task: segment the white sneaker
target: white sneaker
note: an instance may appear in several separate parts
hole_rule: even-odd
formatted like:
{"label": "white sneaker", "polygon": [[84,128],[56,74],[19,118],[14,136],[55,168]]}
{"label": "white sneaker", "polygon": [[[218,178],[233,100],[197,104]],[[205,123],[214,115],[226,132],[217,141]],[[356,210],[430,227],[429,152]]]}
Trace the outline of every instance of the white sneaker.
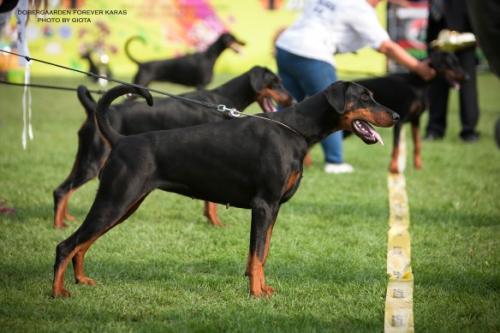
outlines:
{"label": "white sneaker", "polygon": [[354,169],[351,164],[345,163],[326,163],[324,169],[325,172],[328,173],[338,174],[345,173],[351,173],[355,170]]}

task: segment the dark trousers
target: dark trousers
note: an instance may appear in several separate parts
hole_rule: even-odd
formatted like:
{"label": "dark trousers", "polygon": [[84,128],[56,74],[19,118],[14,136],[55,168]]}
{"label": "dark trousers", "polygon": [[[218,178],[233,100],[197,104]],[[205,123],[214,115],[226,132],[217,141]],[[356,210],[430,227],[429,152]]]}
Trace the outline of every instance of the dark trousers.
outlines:
{"label": "dark trousers", "polygon": [[[465,136],[475,132],[479,117],[478,96],[477,89],[475,49],[471,48],[456,53],[461,65],[464,69],[469,78],[461,84],[459,92],[460,119],[462,127],[460,135]],[[429,92],[429,122],[427,128],[427,133],[432,133],[441,136],[445,135],[447,124],[447,120],[448,100],[450,87],[447,81],[442,78],[437,78],[431,85]]]}
{"label": "dark trousers", "polygon": [[[475,47],[455,52],[461,65],[469,78],[461,84],[459,94],[460,117],[462,129],[460,133],[462,137],[474,133],[479,119],[479,112],[477,88]],[[429,43],[434,40],[442,29],[450,29],[462,32],[471,32],[472,30],[468,14],[465,0],[444,0],[445,10],[440,18],[436,20],[431,14],[429,17],[427,31],[427,42]],[[443,78],[436,78],[429,89],[429,122],[427,126],[427,133],[431,133],[439,136],[444,136],[446,130],[447,120],[448,101],[450,86]]]}

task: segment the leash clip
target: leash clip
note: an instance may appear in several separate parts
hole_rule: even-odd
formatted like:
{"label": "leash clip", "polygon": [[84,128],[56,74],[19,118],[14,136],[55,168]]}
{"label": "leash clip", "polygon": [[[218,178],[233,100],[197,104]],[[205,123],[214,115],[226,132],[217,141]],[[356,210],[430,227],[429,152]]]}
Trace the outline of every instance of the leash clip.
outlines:
{"label": "leash clip", "polygon": [[217,110],[220,112],[228,114],[229,116],[234,118],[238,118],[242,116],[242,113],[236,109],[234,108],[229,108],[222,104],[218,104],[220,105],[217,105]]}

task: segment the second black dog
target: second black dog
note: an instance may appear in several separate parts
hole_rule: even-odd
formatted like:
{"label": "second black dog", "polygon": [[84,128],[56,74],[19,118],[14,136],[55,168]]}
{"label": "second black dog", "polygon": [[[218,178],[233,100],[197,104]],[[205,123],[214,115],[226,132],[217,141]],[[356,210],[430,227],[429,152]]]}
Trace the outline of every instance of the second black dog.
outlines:
{"label": "second black dog", "polygon": [[[191,126],[204,123],[221,121],[227,119],[223,114],[199,105],[182,101],[172,98],[155,99],[155,107],[149,107],[143,102],[126,102],[112,107],[109,113],[110,124],[119,132],[128,135],[151,131]],[[94,117],[96,110],[96,103],[86,88],[82,86],[78,87],[78,97],[88,116],[78,132],[78,150],[72,170],[66,179],[53,191],[54,203],[54,228],[61,228],[65,226],[64,219],[71,220],[75,219],[67,211],[68,200],[73,192],[81,186],[96,176],[108,157],[110,149],[102,139],[95,124]],[[217,104],[221,104],[243,111],[252,103],[257,101],[264,112],[270,112],[274,111],[273,101],[283,106],[289,106],[293,100],[283,87],[278,77],[267,68],[256,66],[250,70],[215,89],[190,92],[180,96]],[[210,204],[206,203],[204,213],[213,225],[220,225],[215,206]]]}
{"label": "second black dog", "polygon": [[[416,169],[422,168],[421,147],[419,128],[420,115],[428,108],[428,89],[432,81],[425,81],[418,75],[414,73],[395,73],[382,77],[355,81],[364,86],[373,92],[374,97],[377,101],[398,113],[401,116],[399,122],[394,126],[393,143],[393,149],[389,169],[390,173],[398,173],[398,162],[400,133],[402,125],[406,122],[411,123],[412,129],[412,137],[414,145],[414,165]],[[429,59],[429,65],[436,70],[436,77],[441,77],[446,79],[450,85],[457,85],[464,80],[466,75],[457,58],[453,53],[433,52]]]}
{"label": "second black dog", "polygon": [[204,51],[190,54],[175,58],[164,60],[160,60],[144,62],[140,62],[133,57],[129,50],[130,43],[135,39],[144,40],[137,36],[130,38],[125,45],[125,52],[129,59],[139,66],[138,70],[133,80],[133,83],[144,86],[148,85],[153,81],[163,81],[170,82],[202,89],[212,81],[213,75],[213,68],[217,59],[225,49],[230,48],[238,53],[238,45],[244,46],[245,44],[230,33],[223,33],[219,38]]}

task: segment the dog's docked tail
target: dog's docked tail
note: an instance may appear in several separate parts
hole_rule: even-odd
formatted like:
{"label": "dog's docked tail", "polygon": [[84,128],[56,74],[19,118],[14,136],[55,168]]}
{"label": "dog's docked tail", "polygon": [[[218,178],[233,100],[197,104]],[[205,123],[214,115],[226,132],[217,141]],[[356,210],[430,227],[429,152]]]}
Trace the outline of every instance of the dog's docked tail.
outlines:
{"label": "dog's docked tail", "polygon": [[80,85],[77,88],[77,95],[80,102],[84,108],[88,118],[93,118],[97,107],[97,103],[96,102],[93,98],[86,86]]}
{"label": "dog's docked tail", "polygon": [[136,40],[140,40],[144,45],[146,42],[144,38],[140,36],[132,36],[134,37],[130,37],[126,42],[124,47],[125,53],[130,60],[136,64],[138,65],[142,62],[139,62],[136,58],[132,56],[130,52],[129,47],[132,41]]}
{"label": "dog's docked tail", "polygon": [[110,124],[108,120],[107,113],[112,102],[117,98],[123,95],[130,94],[137,94],[145,98],[149,106],[153,106],[153,99],[148,90],[126,85],[119,85],[107,91],[100,99],[97,104],[97,108],[96,119],[98,127],[105,140],[107,140],[111,147],[113,147],[119,139],[123,136],[114,129]]}

